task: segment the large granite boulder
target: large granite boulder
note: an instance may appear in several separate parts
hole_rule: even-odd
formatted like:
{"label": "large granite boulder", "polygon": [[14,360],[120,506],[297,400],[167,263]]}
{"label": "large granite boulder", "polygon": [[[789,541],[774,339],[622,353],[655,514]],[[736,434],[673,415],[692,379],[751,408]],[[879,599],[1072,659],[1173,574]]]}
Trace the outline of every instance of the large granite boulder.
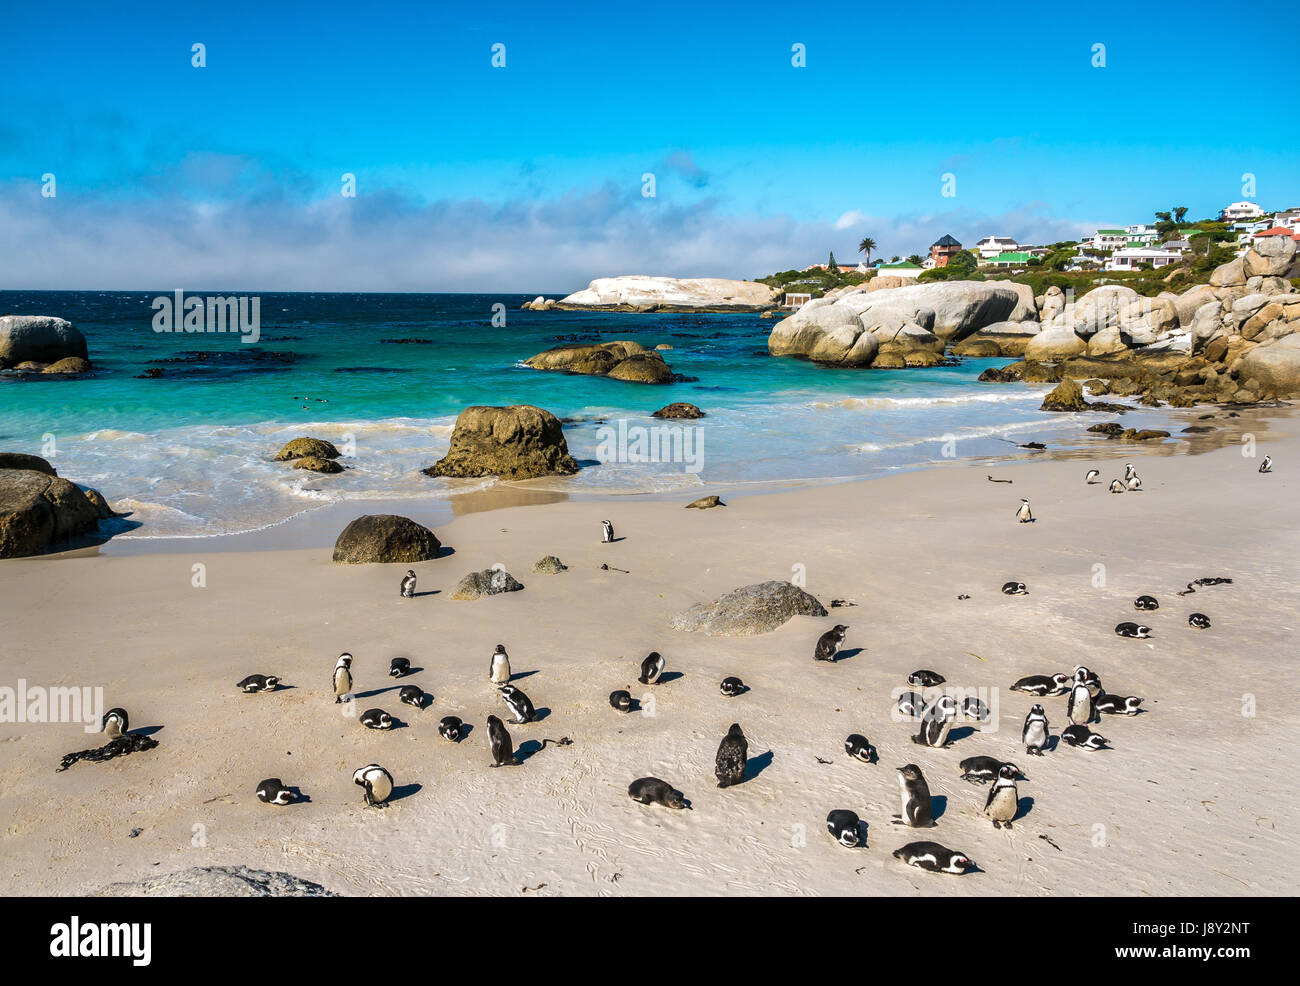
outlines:
{"label": "large granite boulder", "polygon": [[727,312],[732,311],[759,311],[773,306],[779,290],[757,282],[714,278],[678,278],[642,275],[596,278],[585,288],[553,303],[553,308],[563,310]]}
{"label": "large granite boulder", "polygon": [[1177,308],[1169,298],[1138,297],[1121,309],[1118,322],[1121,335],[1129,345],[1149,345],[1166,332],[1178,325]]}
{"label": "large granite boulder", "polygon": [[1287,276],[1292,266],[1296,252],[1296,242],[1291,236],[1275,235],[1257,238],[1246,251],[1242,259],[1244,275],[1248,278],[1259,276]]}
{"label": "large granite boulder", "polygon": [[711,636],[746,636],[768,632],[779,627],[796,615],[823,617],[828,613],[815,597],[789,582],[770,581],[736,589],[711,603],[697,604],[675,615],[669,623],[675,629],[688,632],[702,631]]}
{"label": "large granite boulder", "polygon": [[673,380],[673,373],[659,353],[647,350],[638,343],[627,339],[597,344],[567,344],[542,352],[525,361],[526,365],[534,369],[558,371],[586,375],[608,376],[615,379],[637,382],[665,383]]}
{"label": "large granite boulder", "polygon": [[696,405],[685,402],[674,402],[663,407],[652,413],[652,417],[662,419],[698,419],[704,416],[704,412]]}
{"label": "large granite boulder", "polygon": [[0,470],[33,470],[49,476],[57,476],[57,471],[45,458],[25,453],[0,451]]}
{"label": "large granite boulder", "polygon": [[333,460],[340,456],[338,449],[330,442],[316,438],[306,437],[298,437],[285,444],[275,456],[275,461],[286,461],[309,457]]}
{"label": "large granite boulder", "polygon": [[478,477],[494,475],[507,479],[526,479],[551,474],[570,475],[578,472],[578,465],[569,453],[561,424],[555,416],[546,410],[530,405],[517,405],[505,407],[472,406],[461,412],[454,427],[450,448],[445,457],[423,471],[426,475],[448,477]]}
{"label": "large granite boulder", "polygon": [[1040,410],[1055,412],[1074,412],[1087,410],[1089,405],[1085,399],[1082,388],[1078,381],[1066,376],[1043,401]]}
{"label": "large granite boulder", "polygon": [[70,376],[88,373],[92,371],[93,367],[89,360],[81,357],[71,356],[57,360],[45,367],[41,372],[48,375]]}
{"label": "large granite boulder", "polygon": [[52,364],[69,357],[86,359],[88,355],[85,338],[73,325],[64,319],[46,316],[23,316],[7,315],[0,318],[0,367],[14,367],[25,362]]}
{"label": "large granite boulder", "polygon": [[1254,347],[1242,355],[1236,378],[1243,383],[1253,380],[1260,384],[1260,395],[1283,398],[1300,396],[1300,334],[1292,334]]}
{"label": "large granite boulder", "polygon": [[1042,330],[1042,323],[1035,321],[1006,321],[994,323],[979,330],[959,342],[952,350],[954,356],[993,356],[1022,357],[1029,341]]}
{"label": "large granite boulder", "polygon": [[436,558],[442,545],[433,531],[408,518],[396,515],[362,515],[351,522],[338,536],[333,553],[333,562],[352,564],[375,563],[414,563]]}
{"label": "large granite boulder", "polygon": [[103,898],[142,897],[332,897],[338,895],[317,884],[280,871],[265,871],[240,866],[194,867],[168,874],[151,874],[139,880],[109,884],[90,896]]}
{"label": "large granite boulder", "polygon": [[1024,359],[1034,361],[1048,361],[1057,360],[1085,353],[1088,344],[1069,325],[1058,321],[1054,321],[1026,342],[1024,350]]}
{"label": "large granite boulder", "polygon": [[1198,311],[1207,304],[1217,300],[1212,287],[1207,284],[1199,284],[1190,288],[1182,294],[1176,296],[1172,299],[1176,310],[1179,324],[1184,327],[1189,327]]}
{"label": "large granite boulder", "polygon": [[1028,285],[1013,281],[1001,280],[984,281],[985,286],[1009,289],[1016,292],[1019,299],[1017,305],[1007,317],[1005,321],[1014,322],[1037,321],[1039,317],[1037,304],[1032,288]]}
{"label": "large granite boulder", "polygon": [[344,466],[335,460],[313,455],[297,458],[293,463],[293,468],[311,471],[323,474],[336,474],[344,471]]}
{"label": "large granite boulder", "polygon": [[1067,304],[1059,314],[1054,317],[1049,327],[1066,326],[1077,335],[1086,339],[1102,329],[1120,323],[1122,313],[1140,296],[1131,288],[1120,285],[1106,285],[1093,289],[1072,304]]}
{"label": "large granite boulder", "polygon": [[1202,344],[1220,333],[1223,329],[1222,310],[1222,304],[1216,299],[1211,299],[1197,309],[1191,320],[1189,325],[1194,341]]}
{"label": "large granite boulder", "polygon": [[1244,287],[1246,282],[1243,258],[1239,257],[1216,268],[1211,274],[1209,283],[1212,287],[1221,288],[1227,288],[1240,286]]}
{"label": "large granite boulder", "polygon": [[96,492],[94,500],[77,485],[55,475],[47,462],[39,460],[44,468],[0,469],[0,558],[23,557],[43,553],[72,538],[92,533],[97,529],[100,520],[111,514],[106,501]]}

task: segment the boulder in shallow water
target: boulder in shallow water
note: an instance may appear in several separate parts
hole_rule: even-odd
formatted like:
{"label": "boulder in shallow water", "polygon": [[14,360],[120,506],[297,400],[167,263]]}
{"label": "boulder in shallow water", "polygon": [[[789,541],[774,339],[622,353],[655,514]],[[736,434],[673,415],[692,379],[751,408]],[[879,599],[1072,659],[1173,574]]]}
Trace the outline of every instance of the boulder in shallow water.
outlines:
{"label": "boulder in shallow water", "polygon": [[293,468],[302,469],[324,474],[336,474],[344,471],[344,466],[335,460],[313,455],[308,455],[296,459],[293,463]]}
{"label": "boulder in shallow water", "polygon": [[447,455],[434,465],[423,470],[426,475],[445,477],[478,477],[494,475],[507,479],[525,479],[552,474],[571,475],[578,471],[578,465],[569,453],[561,424],[555,416],[546,410],[530,405],[518,405],[506,407],[472,406],[461,412],[457,419]]}
{"label": "boulder in shallow water", "polygon": [[1078,381],[1066,376],[1043,401],[1040,410],[1058,412],[1073,412],[1087,410],[1088,404],[1084,397],[1082,388]]}
{"label": "boulder in shallow water", "polygon": [[76,375],[90,372],[92,368],[90,361],[84,358],[72,356],[63,358],[52,363],[43,369],[41,373],[53,375]]}
{"label": "boulder in shallow water", "polygon": [[408,518],[396,515],[381,514],[377,515],[364,515],[351,522],[339,535],[333,551],[333,561],[350,564],[373,563],[412,563],[436,558],[442,546],[433,531]]}
{"label": "boulder in shallow water", "polygon": [[710,636],[745,636],[765,633],[780,627],[795,615],[824,617],[828,612],[814,596],[788,582],[770,581],[738,588],[711,603],[697,604],[675,615],[669,623],[675,629],[688,632],[701,631]]}
{"label": "boulder in shallow water", "polygon": [[339,896],[321,885],[280,871],[265,871],[240,866],[194,867],[167,874],[153,874],[136,881],[112,883],[95,892],[90,896],[111,898],[118,897],[328,897]]}
{"label": "boulder in shallow water", "polygon": [[64,319],[46,316],[23,316],[7,315],[0,318],[0,366],[15,366],[27,362],[51,364],[68,357],[87,358],[88,354],[85,338],[73,325]]}
{"label": "boulder in shallow water", "polygon": [[523,590],[524,586],[503,569],[488,569],[470,573],[461,579],[451,597],[455,600],[472,600],[487,596]]}
{"label": "boulder in shallow water", "polygon": [[683,402],[674,402],[663,407],[653,413],[651,417],[663,419],[697,419],[704,416],[704,412],[694,404]]}
{"label": "boulder in shallow water", "polygon": [[308,457],[314,457],[333,460],[340,456],[338,449],[330,442],[316,438],[306,437],[298,437],[285,444],[275,456],[275,461],[285,461]]}

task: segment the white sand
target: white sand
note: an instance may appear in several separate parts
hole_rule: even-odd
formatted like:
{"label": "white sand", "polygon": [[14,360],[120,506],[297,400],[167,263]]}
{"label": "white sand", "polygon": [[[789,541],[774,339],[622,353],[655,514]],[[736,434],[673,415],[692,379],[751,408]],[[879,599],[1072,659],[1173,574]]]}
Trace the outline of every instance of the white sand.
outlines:
{"label": "white sand", "polygon": [[[319,549],[131,555],[75,555],[0,563],[0,684],[104,685],[106,704],[128,707],[134,728],[157,727],[158,750],[54,773],[61,754],[100,743],[75,724],[4,724],[2,893],[67,894],[188,867],[238,864],[289,872],[347,894],[1033,894],[1224,895],[1292,893],[1299,873],[1293,745],[1299,720],[1292,669],[1299,604],[1295,511],[1300,445],[1285,417],[1273,421],[1267,446],[1279,466],[1266,477],[1234,447],[1192,456],[1103,449],[1097,456],[1105,481],[1136,460],[1146,490],[1117,497],[1082,481],[1091,458],[996,468],[1012,485],[988,483],[984,465],[945,468],[859,483],[732,500],[725,510],[685,511],[677,501],[566,502],[461,515],[437,533],[456,553],[418,566],[421,598],[397,598],[402,566],[337,566]],[[1024,756],[1019,727],[1033,698],[1006,690],[1022,674],[1068,671],[1081,662],[1098,671],[1109,691],[1146,697],[1146,714],[1095,723],[1115,749],[1093,754],[1063,746],[1041,759]],[[718,640],[667,629],[672,612],[751,582],[789,578],[800,565],[815,596],[858,603],[757,637]],[[915,725],[892,721],[890,693],[915,668],[936,669],[954,685],[999,688],[996,730],[958,734],[950,749],[928,750],[908,741]],[[505,709],[487,678],[488,654],[505,642],[521,686],[548,715],[539,723],[510,727],[516,744],[569,736],[514,768],[490,769],[485,716]],[[957,761],[980,753],[1016,760],[1026,772],[1015,829],[997,832],[979,814],[987,789],[957,779]],[[889,824],[899,807],[895,766],[917,762],[944,806],[936,828],[916,831]],[[354,653],[361,709],[379,705],[408,724],[390,733],[367,731],[332,703],[330,673],[340,650]],[[742,724],[762,769],[738,788],[716,789],[712,768],[717,744],[733,720]],[[927,838],[968,853],[982,870],[960,878],[924,873],[892,859],[892,849]],[[471,602],[448,598],[461,575],[500,562],[526,585],[524,592]],[[390,768],[403,795],[383,811],[364,808],[351,771],[373,760]],[[630,802],[626,784],[651,773],[683,789],[694,810],[677,812]],[[437,696],[423,715],[398,703],[387,661],[402,654],[424,669],[409,679]],[[830,841],[823,819],[835,807],[856,810],[869,825],[869,849],[847,850]],[[834,622],[848,622],[851,657],[829,667],[810,660],[816,637]],[[311,802],[278,809],[256,801],[254,786],[270,775],[302,788]],[[639,660],[654,648],[681,677],[650,689],[635,682]],[[618,715],[606,702],[615,687],[654,697],[654,715]],[[249,672],[278,673],[292,688],[244,696],[233,684]],[[847,759],[842,739],[862,731],[880,751],[874,767]],[[462,715],[475,728],[459,746],[440,740],[434,726],[446,714]],[[1179,598],[1174,591],[1196,576],[1231,576],[1235,583]],[[1156,630],[1148,641],[1116,638],[1114,624],[1135,618]],[[556,553],[571,569],[557,576],[532,575],[532,561]],[[732,700],[717,693],[720,679],[737,673],[753,690]],[[1066,724],[1063,698],[1045,700],[1054,735]],[[599,544],[600,517],[611,516],[624,542]],[[1161,599],[1158,613],[1135,614],[1131,600],[1144,592]],[[1038,523],[1014,522],[1019,496],[1031,498]],[[1006,598],[998,589],[1008,578],[1026,581],[1030,595]],[[1197,633],[1185,621],[1192,610],[1209,614],[1214,629]],[[206,563],[207,588],[191,587],[193,563]],[[1244,694],[1257,696],[1256,715],[1242,715]],[[604,561],[632,574],[598,571]]]}

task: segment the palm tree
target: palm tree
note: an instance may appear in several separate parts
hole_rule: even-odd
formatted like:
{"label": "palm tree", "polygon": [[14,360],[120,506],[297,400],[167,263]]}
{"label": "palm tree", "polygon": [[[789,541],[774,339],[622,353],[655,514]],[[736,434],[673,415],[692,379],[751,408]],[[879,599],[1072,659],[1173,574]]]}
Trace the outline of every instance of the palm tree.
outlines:
{"label": "palm tree", "polygon": [[1180,207],[1182,206],[1173,208],[1173,213],[1174,221],[1180,224],[1183,222],[1188,211],[1188,207]]}
{"label": "palm tree", "polygon": [[873,250],[877,248],[876,241],[870,237],[866,237],[861,240],[858,247],[858,251],[864,253],[868,264],[870,263],[870,255]]}

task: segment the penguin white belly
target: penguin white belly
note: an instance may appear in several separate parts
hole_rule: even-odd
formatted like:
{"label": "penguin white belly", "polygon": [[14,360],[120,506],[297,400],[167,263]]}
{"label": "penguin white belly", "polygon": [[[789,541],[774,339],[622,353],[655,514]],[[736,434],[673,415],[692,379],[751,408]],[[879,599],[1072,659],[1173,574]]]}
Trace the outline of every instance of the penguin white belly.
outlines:
{"label": "penguin white belly", "polygon": [[505,655],[494,655],[491,664],[491,681],[496,684],[505,684],[509,682],[511,675],[509,660]]}
{"label": "penguin white belly", "polygon": [[990,818],[999,821],[1011,821],[1016,815],[1018,808],[1018,798],[1016,788],[1012,786],[1005,786],[994,793],[991,801],[985,810],[985,814]]}
{"label": "penguin white belly", "polygon": [[392,792],[393,786],[389,777],[386,773],[375,771],[369,776],[371,793],[374,800],[381,803],[386,802]]}
{"label": "penguin white belly", "polygon": [[1041,748],[1046,745],[1046,731],[1041,723],[1032,723],[1025,732],[1024,741],[1027,747]]}
{"label": "penguin white belly", "polygon": [[1091,693],[1085,685],[1076,685],[1071,692],[1068,704],[1067,715],[1072,724],[1084,725],[1091,721],[1092,715],[1092,700]]}

